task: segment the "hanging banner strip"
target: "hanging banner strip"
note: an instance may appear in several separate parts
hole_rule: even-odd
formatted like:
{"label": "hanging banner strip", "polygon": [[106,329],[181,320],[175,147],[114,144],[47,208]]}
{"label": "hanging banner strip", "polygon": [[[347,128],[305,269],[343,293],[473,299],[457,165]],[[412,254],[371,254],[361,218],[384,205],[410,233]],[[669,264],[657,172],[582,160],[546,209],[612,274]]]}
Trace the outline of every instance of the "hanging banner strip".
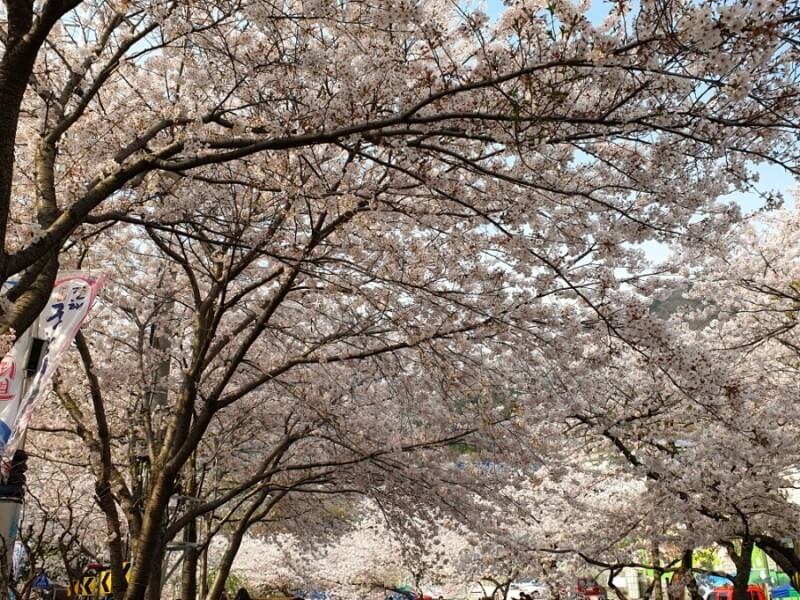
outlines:
{"label": "hanging banner strip", "polygon": [[[70,346],[102,287],[103,277],[99,274],[79,272],[59,274],[47,305],[31,328],[21,336],[0,363],[0,452],[9,459],[18,447],[36,406],[46,391],[46,387]],[[35,369],[25,387],[25,370],[29,363],[31,350],[38,347],[42,352],[38,363],[31,366]]]}

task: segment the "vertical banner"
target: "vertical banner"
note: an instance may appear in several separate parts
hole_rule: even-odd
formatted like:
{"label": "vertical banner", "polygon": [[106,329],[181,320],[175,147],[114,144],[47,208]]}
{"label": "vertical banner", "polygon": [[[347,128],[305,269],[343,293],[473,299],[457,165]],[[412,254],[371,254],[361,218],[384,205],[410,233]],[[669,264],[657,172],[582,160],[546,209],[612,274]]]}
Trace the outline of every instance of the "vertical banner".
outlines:
{"label": "vertical banner", "polygon": [[[13,347],[0,362],[0,453],[9,459],[18,447],[38,402],[46,391],[46,387],[62,360],[90,309],[102,286],[103,277],[98,274],[76,272],[59,274],[48,302],[38,319],[15,343]],[[26,369],[29,354],[35,339],[43,340],[44,344],[41,358],[38,365],[31,365],[35,372],[28,374],[29,378],[26,386]]]}
{"label": "vertical banner", "polygon": [[11,435],[11,429],[21,401],[25,376],[25,368],[31,345],[32,337],[32,332],[36,327],[36,323],[17,338],[12,348],[0,361],[0,450]]}

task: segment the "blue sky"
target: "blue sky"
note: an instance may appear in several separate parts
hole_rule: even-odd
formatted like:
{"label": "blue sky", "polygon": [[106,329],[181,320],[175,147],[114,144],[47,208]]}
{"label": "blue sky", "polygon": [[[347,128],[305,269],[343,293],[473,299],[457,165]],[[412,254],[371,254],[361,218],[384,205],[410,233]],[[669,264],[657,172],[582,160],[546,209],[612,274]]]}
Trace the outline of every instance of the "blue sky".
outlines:
{"label": "blue sky", "polygon": [[[762,164],[757,167],[760,178],[756,188],[762,193],[770,191],[783,193],[787,206],[794,204],[793,191],[799,187],[798,181],[786,170],[776,165]],[[606,16],[613,7],[613,3],[605,0],[593,0],[587,15],[592,23],[599,23]],[[746,212],[756,210],[762,206],[763,202],[757,193],[735,193],[729,197],[739,203]],[[505,8],[502,0],[484,0],[485,10],[492,19],[496,19]],[[634,11],[638,4],[638,0],[633,0],[632,5]]]}
{"label": "blue sky", "polygon": [[[782,193],[787,206],[791,206],[795,203],[794,198],[794,190],[800,188],[799,182],[787,171],[779,166],[770,164],[761,164],[756,167],[760,177],[756,187],[759,192],[764,193],[769,191]],[[758,193],[734,193],[728,197],[737,202],[746,214],[757,210],[762,207],[763,201]],[[599,23],[607,15],[613,4],[604,0],[593,0],[587,15],[592,23]],[[669,247],[653,242],[642,245],[646,253],[651,260],[658,261],[668,257]],[[503,0],[484,0],[485,10],[492,19],[496,19],[504,9]],[[633,0],[633,9],[636,10],[637,0]]]}
{"label": "blue sky", "polygon": [[[596,23],[600,22],[608,13],[613,4],[604,0],[593,0],[591,7],[587,15],[591,22]],[[490,17],[495,18],[501,13],[504,8],[502,0],[485,0],[486,11]],[[634,2],[634,5],[639,4]]]}

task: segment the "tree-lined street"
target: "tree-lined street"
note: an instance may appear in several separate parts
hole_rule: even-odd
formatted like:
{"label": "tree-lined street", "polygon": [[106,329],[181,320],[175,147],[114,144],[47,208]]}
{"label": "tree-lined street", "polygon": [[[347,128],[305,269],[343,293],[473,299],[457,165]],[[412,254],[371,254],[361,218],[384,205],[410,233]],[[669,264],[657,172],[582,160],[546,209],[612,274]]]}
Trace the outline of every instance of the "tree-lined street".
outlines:
{"label": "tree-lined street", "polygon": [[71,598],[217,600],[324,594],[331,598],[391,597],[518,598],[530,593],[561,599],[768,600],[783,585],[800,591],[798,503],[800,344],[800,214],[795,189],[780,189],[770,172],[795,182],[800,168],[800,4],[795,0],[508,1],[501,7],[436,0],[6,0],[0,12],[0,335],[0,442],[3,449],[1,597],[60,596],[40,576],[66,586]]}

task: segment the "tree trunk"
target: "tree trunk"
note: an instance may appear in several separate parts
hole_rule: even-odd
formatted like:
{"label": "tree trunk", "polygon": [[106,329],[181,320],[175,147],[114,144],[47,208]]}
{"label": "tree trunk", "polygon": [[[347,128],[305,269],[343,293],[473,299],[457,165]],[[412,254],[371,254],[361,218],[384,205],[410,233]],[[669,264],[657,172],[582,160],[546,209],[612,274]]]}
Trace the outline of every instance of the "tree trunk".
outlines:
{"label": "tree trunk", "polygon": [[118,511],[108,483],[103,484],[99,482],[96,485],[96,494],[97,502],[105,516],[106,526],[109,541],[108,545],[112,586],[113,600],[122,600],[125,592],[125,580],[122,565],[124,560],[120,521]]}
{"label": "tree trunk", "polygon": [[[697,600],[695,593],[699,596],[693,574],[693,551],[690,549],[683,552],[680,565],[673,575],[667,587],[669,600],[684,600],[687,588],[693,600]],[[699,600],[702,600],[701,596]]]}
{"label": "tree trunk", "polygon": [[9,596],[9,590],[11,582],[11,557],[13,550],[13,540],[8,541],[2,536],[0,536],[0,600],[8,600]]}
{"label": "tree trunk", "polygon": [[[198,598],[201,600],[206,600],[208,576],[208,552],[209,540],[206,540],[200,559],[200,576],[198,586]],[[206,531],[210,530],[206,527]]]}
{"label": "tree trunk", "polygon": [[[131,576],[131,582],[127,589],[125,600],[157,600],[160,593],[160,586],[161,568],[164,557],[163,541],[162,537],[163,523],[170,495],[173,491],[174,476],[164,470],[154,469],[159,473],[152,483],[143,518],[141,531],[137,540]],[[153,581],[154,573],[158,573],[158,588],[154,593],[150,588]]]}
{"label": "tree trunk", "polygon": [[662,575],[660,568],[660,551],[658,542],[654,541],[651,544],[651,549],[652,563],[655,569],[654,574],[654,579],[652,595],[653,600],[663,600]]}
{"label": "tree trunk", "polygon": [[682,567],[686,575],[685,581],[687,590],[688,590],[692,600],[704,600],[699,590],[693,572],[693,550],[690,549],[685,551],[682,557]]}
{"label": "tree trunk", "polygon": [[161,596],[162,576],[162,568],[163,564],[166,559],[166,552],[160,536],[159,536],[155,559],[151,564],[148,570],[147,585],[144,596],[144,600],[160,600]]}
{"label": "tree trunk", "polygon": [[90,448],[98,454],[99,465],[92,461],[96,479],[95,484],[96,501],[105,516],[112,584],[113,600],[123,600],[126,583],[124,577],[122,564],[124,559],[121,522],[111,484],[112,472],[114,468],[111,449],[111,439],[101,387],[94,370],[94,364],[89,346],[84,336],[79,331],[75,339],[76,346],[79,350],[89,384],[96,424],[96,441],[90,444]]}
{"label": "tree trunk", "polygon": [[733,600],[750,600],[749,596],[748,587],[751,570],[752,553],[754,544],[752,537],[746,537],[742,539],[741,548],[741,552],[737,555],[733,551],[731,558],[735,564],[737,569],[736,575],[733,582],[734,587]]}
{"label": "tree trunk", "polygon": [[248,508],[231,535],[226,549],[219,563],[216,575],[207,596],[204,600],[219,600],[225,589],[225,585],[234,561],[241,545],[242,540],[245,534],[252,524],[258,519],[253,517],[269,495],[269,489],[265,487],[257,496]]}
{"label": "tree trunk", "polygon": [[[20,107],[28,81],[33,64],[33,58],[23,61],[27,69],[19,73],[20,61],[14,59],[12,50],[6,50],[0,65],[0,134],[0,243],[0,252],[5,248],[5,239],[10,206],[12,184],[15,160],[15,147]],[[27,23],[18,25],[20,31],[16,34],[22,36],[32,22],[32,17]],[[9,23],[9,39],[12,35],[13,23]],[[2,272],[3,278],[10,274]]]}
{"label": "tree trunk", "polygon": [[[193,517],[183,530],[183,540],[185,544],[182,568],[182,585],[181,600],[196,600],[197,594],[197,566],[198,560],[197,537],[197,520]],[[192,502],[197,493],[197,486],[195,466],[196,454],[193,454],[187,465],[186,488],[185,493],[188,502]]]}
{"label": "tree trunk", "polygon": [[185,527],[183,539],[186,544],[184,551],[184,555],[182,567],[182,573],[181,600],[196,600],[197,596],[197,569],[199,553],[196,546],[197,538],[196,521],[193,520]]}
{"label": "tree trunk", "polygon": [[[6,2],[4,51],[0,63],[0,282],[15,273],[8,273],[5,249],[7,229],[11,205],[12,182],[14,177],[16,140],[21,104],[30,79],[39,49],[53,26],[64,13],[72,9],[77,2],[45,2],[39,14],[34,15],[34,2]],[[40,310],[17,311],[12,315],[0,314],[0,335],[12,328],[19,334],[29,327],[40,311]],[[51,291],[38,288],[28,295],[30,304],[43,306]],[[44,258],[50,251],[44,250],[40,259]]]}

